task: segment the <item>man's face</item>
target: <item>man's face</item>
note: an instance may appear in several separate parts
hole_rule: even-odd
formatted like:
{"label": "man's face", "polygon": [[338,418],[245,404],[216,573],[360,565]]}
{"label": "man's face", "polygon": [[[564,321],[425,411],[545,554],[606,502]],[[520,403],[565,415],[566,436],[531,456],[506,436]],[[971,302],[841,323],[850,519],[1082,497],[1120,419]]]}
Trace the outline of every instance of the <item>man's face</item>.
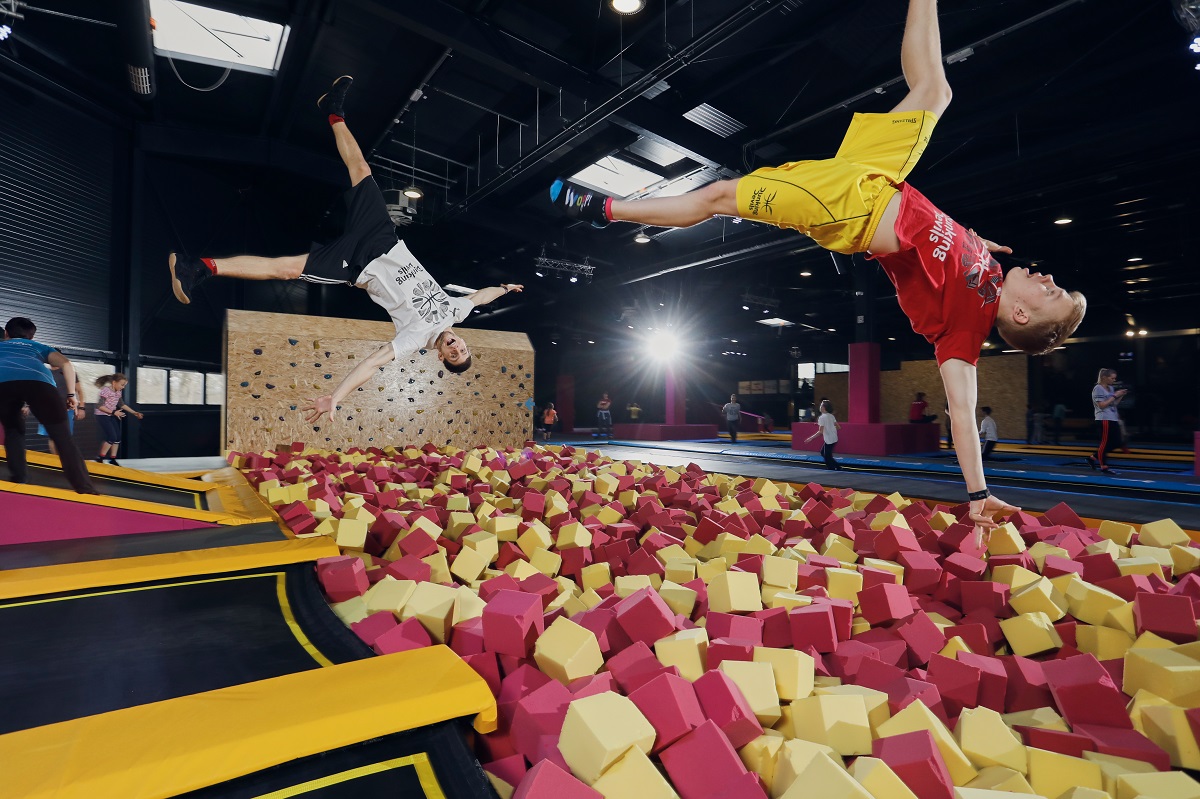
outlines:
{"label": "man's face", "polygon": [[1074,300],[1067,291],[1057,286],[1052,276],[1037,272],[1031,273],[1028,268],[1017,267],[1010,270],[1005,277],[1003,292],[1025,310],[1031,318],[1046,319],[1062,319],[1068,317],[1074,310]]}
{"label": "man's face", "polygon": [[439,359],[456,366],[464,362],[471,356],[467,344],[451,330],[446,330],[439,338],[436,347]]}

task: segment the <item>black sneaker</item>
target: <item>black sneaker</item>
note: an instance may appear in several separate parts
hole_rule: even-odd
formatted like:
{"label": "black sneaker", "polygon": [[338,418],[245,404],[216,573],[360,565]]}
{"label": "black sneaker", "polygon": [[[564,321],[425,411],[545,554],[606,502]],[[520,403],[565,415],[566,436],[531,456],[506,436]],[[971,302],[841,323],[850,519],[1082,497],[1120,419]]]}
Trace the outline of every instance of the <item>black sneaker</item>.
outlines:
{"label": "black sneaker", "polygon": [[349,75],[342,75],[334,80],[329,91],[318,99],[317,106],[323,113],[344,117],[344,103],[349,90],[353,84],[354,78]]}
{"label": "black sneaker", "polygon": [[1104,475],[1111,476],[1117,476],[1120,474],[1110,468],[1105,467],[1100,469],[1100,473]]}
{"label": "black sneaker", "polygon": [[570,218],[590,222],[594,227],[601,228],[608,226],[607,207],[612,198],[606,195],[567,181],[560,177],[553,182],[550,191],[550,198],[553,205]]}
{"label": "black sneaker", "polygon": [[1090,467],[1094,469],[1100,469],[1100,465],[1098,460],[1092,455],[1087,455],[1085,459]]}
{"label": "black sneaker", "polygon": [[106,461],[110,465],[116,466],[120,466],[119,462],[114,458],[111,458]]}
{"label": "black sneaker", "polygon": [[169,256],[169,265],[173,293],[179,302],[190,305],[191,299],[191,293],[195,287],[211,276],[209,268],[198,258],[194,258],[172,252]]}

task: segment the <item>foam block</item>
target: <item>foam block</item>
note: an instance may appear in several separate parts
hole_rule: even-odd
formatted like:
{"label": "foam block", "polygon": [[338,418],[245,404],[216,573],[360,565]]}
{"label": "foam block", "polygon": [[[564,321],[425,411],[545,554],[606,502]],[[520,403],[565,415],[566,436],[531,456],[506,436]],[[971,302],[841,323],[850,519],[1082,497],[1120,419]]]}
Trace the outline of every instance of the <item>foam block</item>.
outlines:
{"label": "foam block", "polygon": [[558,749],[574,774],[587,783],[593,783],[632,746],[647,754],[651,750],[655,737],[655,729],[628,698],[615,693],[603,693],[571,701],[563,723]]}
{"label": "foam block", "polygon": [[483,613],[484,640],[489,651],[521,657],[527,657],[535,641],[544,631],[544,622],[541,599],[536,595],[516,591],[502,590],[491,597]]}
{"label": "foam block", "polygon": [[954,799],[954,785],[938,748],[928,730],[918,730],[878,739],[873,742],[872,756],[882,761],[921,799]]}
{"label": "foam block", "polygon": [[706,799],[715,795],[732,783],[740,779],[747,771],[730,741],[712,720],[708,720],[662,751],[660,757],[673,785],[682,799]]}
{"label": "foam block", "polygon": [[1059,753],[1028,747],[1028,780],[1035,793],[1049,797],[1057,797],[1073,787],[1078,786],[1103,790],[1103,782],[1099,766],[1091,762]]}
{"label": "foam block", "polygon": [[675,791],[647,756],[639,748],[633,747],[628,750],[609,767],[591,787],[607,799],[622,799],[626,797],[638,797],[638,799],[680,799]]}
{"label": "foam block", "polygon": [[694,681],[693,685],[705,717],[713,722],[735,748],[739,748],[763,733],[763,729],[753,711],[738,687],[728,676],[718,671],[709,671]]}
{"label": "foam block", "polygon": [[660,674],[629,694],[629,698],[655,729],[656,735],[652,753],[657,753],[703,723],[705,718],[692,684],[682,677],[670,674]]}
{"label": "foam block", "polygon": [[[781,717],[780,699],[775,684],[774,674],[771,664],[763,662],[725,661],[720,665],[719,670],[730,678],[742,693],[758,721],[765,727],[772,727]],[[864,728],[866,725],[866,718],[864,710],[863,718]]]}
{"label": "foam block", "polygon": [[558,766],[546,759],[534,765],[525,775],[513,795],[513,799],[603,799],[603,795],[580,781]]}
{"label": "foam block", "polygon": [[534,646],[533,657],[542,671],[565,685],[575,680],[596,673],[604,663],[598,642],[593,632],[563,617],[558,617],[537,639]]}

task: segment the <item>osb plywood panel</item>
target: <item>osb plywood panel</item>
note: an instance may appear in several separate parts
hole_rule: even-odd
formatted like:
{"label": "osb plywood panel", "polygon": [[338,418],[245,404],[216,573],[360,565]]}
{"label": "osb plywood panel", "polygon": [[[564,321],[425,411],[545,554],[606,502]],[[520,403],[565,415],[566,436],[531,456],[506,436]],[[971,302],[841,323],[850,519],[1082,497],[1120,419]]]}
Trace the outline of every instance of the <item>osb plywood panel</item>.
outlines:
{"label": "osb plywood panel", "polygon": [[294,440],[329,449],[410,444],[519,446],[531,435],[535,353],[525,333],[455,328],[472,350],[473,367],[459,376],[446,370],[434,354],[417,352],[392,362],[345,400],[331,425],[327,420],[309,426],[299,409],[309,399],[331,393],[341,379],[362,359],[394,337],[395,328],[388,322],[229,310],[225,330],[226,405],[223,416],[224,450],[259,451]]}
{"label": "osb plywood panel", "polygon": [[[1028,394],[1027,356],[1022,353],[981,358],[977,367],[978,383],[978,407],[991,406],[1001,439],[1024,439],[1025,431],[1024,417]],[[907,422],[910,407],[917,391],[924,391],[929,405],[927,412],[939,415],[936,424],[945,427],[945,394],[936,362],[931,360],[902,362],[900,370],[882,371],[881,376],[880,421],[886,423]],[[846,421],[848,377],[846,373],[817,375],[814,384],[816,400],[828,396],[835,405],[835,414],[840,421]],[[976,431],[982,414],[977,414],[975,425]]]}

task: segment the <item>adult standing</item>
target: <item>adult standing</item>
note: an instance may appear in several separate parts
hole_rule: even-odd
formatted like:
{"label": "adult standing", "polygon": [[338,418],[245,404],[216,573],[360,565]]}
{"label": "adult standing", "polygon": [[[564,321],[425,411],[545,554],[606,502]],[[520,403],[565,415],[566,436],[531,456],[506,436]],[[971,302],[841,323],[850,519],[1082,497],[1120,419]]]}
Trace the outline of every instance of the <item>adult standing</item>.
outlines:
{"label": "adult standing", "polygon": [[917,424],[926,423],[932,423],[938,418],[936,414],[930,414],[926,413],[928,406],[924,392],[917,392],[914,400],[910,406],[909,422]]}
{"label": "adult standing", "polygon": [[608,394],[603,392],[601,399],[597,403],[597,427],[599,436],[612,438],[612,419],[611,408],[612,404]]}
{"label": "adult standing", "polygon": [[1105,474],[1113,475],[1117,473],[1109,468],[1106,462],[1107,454],[1114,449],[1120,448],[1123,442],[1118,407],[1122,399],[1127,393],[1127,389],[1113,389],[1117,377],[1117,371],[1107,368],[1101,368],[1098,374],[1097,384],[1093,388],[1091,396],[1099,439],[1095,453],[1086,457],[1089,465]]}
{"label": "adult standing", "polygon": [[0,423],[4,430],[6,451],[11,481],[25,483],[28,477],[25,443],[25,420],[22,410],[26,403],[57,446],[64,474],[76,492],[83,494],[95,494],[85,463],[71,435],[67,421],[67,411],[73,412],[79,405],[78,392],[68,394],[64,401],[57,391],[49,366],[54,366],[62,370],[68,386],[76,385],[76,376],[73,363],[53,347],[33,340],[37,328],[29,318],[15,317],[6,324],[0,346]]}
{"label": "adult standing", "polygon": [[730,401],[723,406],[722,410],[726,423],[726,428],[730,436],[732,443],[737,443],[737,436],[741,418],[741,407],[736,395],[730,394]]}
{"label": "adult standing", "polygon": [[980,426],[979,433],[982,447],[981,452],[981,456],[983,460],[990,460],[992,454],[998,442],[998,431],[996,423],[994,419],[991,415],[992,410],[990,406],[982,406],[981,411],[983,415]]}
{"label": "adult standing", "polygon": [[837,430],[841,428],[833,413],[832,404],[827,400],[822,400],[820,404],[821,413],[817,421],[818,430],[807,438],[806,442],[810,441],[818,435],[823,436],[823,445],[821,451],[827,469],[834,470],[841,470],[842,468],[833,457],[834,449],[838,440]]}

